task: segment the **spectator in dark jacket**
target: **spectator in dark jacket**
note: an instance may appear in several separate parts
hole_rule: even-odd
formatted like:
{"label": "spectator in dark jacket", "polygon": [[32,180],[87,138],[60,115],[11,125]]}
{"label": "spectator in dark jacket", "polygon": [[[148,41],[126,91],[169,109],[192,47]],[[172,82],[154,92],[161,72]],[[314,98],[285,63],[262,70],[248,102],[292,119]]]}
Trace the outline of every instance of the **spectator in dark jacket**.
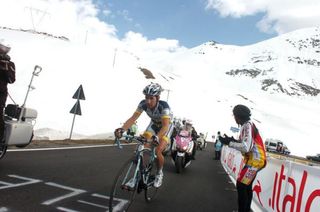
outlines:
{"label": "spectator in dark jacket", "polygon": [[15,65],[11,60],[10,56],[8,54],[9,50],[10,52],[10,47],[9,47],[5,45],[0,42],[0,114],[1,112],[0,119],[0,143],[5,141],[4,140],[4,129],[5,125],[3,117],[3,111],[5,107],[8,93],[7,84],[15,82]]}

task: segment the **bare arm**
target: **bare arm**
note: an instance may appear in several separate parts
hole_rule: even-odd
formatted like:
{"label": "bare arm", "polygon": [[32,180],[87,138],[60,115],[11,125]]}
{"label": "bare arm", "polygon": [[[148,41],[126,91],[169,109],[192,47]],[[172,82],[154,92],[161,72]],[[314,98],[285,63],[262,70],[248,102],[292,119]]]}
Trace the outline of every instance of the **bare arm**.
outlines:
{"label": "bare arm", "polygon": [[122,127],[125,131],[129,129],[135,122],[140,116],[141,114],[140,112],[136,111],[123,125]]}

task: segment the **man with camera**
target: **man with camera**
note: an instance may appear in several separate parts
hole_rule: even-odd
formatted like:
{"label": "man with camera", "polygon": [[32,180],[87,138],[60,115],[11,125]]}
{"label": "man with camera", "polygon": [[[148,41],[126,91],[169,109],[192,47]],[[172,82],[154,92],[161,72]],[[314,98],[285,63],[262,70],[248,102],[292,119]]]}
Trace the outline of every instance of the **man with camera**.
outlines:
{"label": "man with camera", "polygon": [[6,101],[8,93],[7,84],[15,82],[15,65],[11,60],[10,56],[8,54],[11,48],[7,45],[5,45],[0,39],[0,114],[1,112],[0,119],[0,144],[4,142],[5,138],[4,133],[5,125],[3,116],[3,112],[6,104]]}

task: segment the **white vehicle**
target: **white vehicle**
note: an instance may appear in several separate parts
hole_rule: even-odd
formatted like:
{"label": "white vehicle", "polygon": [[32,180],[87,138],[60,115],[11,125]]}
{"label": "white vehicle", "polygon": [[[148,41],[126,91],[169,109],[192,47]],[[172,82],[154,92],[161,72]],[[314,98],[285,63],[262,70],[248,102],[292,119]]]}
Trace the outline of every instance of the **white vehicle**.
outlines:
{"label": "white vehicle", "polygon": [[272,141],[266,141],[265,143],[266,151],[271,152],[277,152],[277,143]]}
{"label": "white vehicle", "polygon": [[33,128],[35,124],[35,121],[37,117],[37,110],[25,107],[26,100],[29,92],[33,87],[31,86],[32,82],[34,76],[38,76],[42,69],[40,66],[35,66],[25,99],[23,105],[19,106],[15,104],[8,104],[5,109],[4,117],[5,125],[5,131],[4,135],[5,139],[4,143],[0,143],[0,160],[4,156],[8,147],[9,146],[24,147],[28,145],[32,141],[33,135]]}
{"label": "white vehicle", "polygon": [[290,151],[286,145],[282,142],[278,140],[274,140],[270,139],[271,140],[266,140],[265,144],[266,150],[266,151],[270,152],[274,152],[288,155],[289,153],[290,155]]}

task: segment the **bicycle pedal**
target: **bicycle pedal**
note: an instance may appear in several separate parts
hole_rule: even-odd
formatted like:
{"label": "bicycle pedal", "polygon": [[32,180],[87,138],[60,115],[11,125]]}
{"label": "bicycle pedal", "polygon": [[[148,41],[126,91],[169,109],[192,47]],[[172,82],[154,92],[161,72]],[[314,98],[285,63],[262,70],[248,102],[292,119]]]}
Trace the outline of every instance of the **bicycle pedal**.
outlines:
{"label": "bicycle pedal", "polygon": [[121,185],[121,189],[124,190],[130,191],[134,191],[135,189],[126,185]]}

